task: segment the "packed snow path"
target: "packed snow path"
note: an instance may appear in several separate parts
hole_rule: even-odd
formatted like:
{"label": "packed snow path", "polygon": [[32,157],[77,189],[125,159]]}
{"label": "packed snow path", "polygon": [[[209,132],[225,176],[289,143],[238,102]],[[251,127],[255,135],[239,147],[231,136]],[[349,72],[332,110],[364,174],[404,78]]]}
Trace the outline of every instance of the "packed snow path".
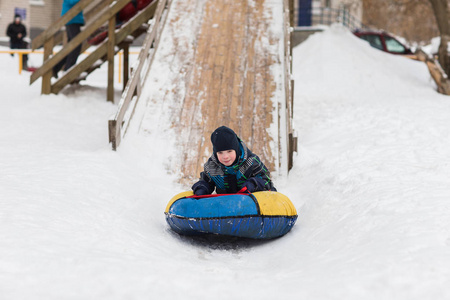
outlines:
{"label": "packed snow path", "polygon": [[[212,153],[210,135],[217,127],[225,125],[234,129],[250,149],[258,149],[257,153],[272,171],[277,171],[279,157],[278,150],[278,102],[284,100],[283,67],[283,1],[238,1],[174,0],[169,11],[169,15],[153,65],[137,110],[137,116],[132,119],[142,137],[154,130],[156,125],[172,128],[177,138],[176,146],[180,153],[173,165],[174,171],[181,171],[181,177],[193,181],[203,169],[203,165]],[[171,117],[161,123],[156,116],[161,114],[167,114]]]}
{"label": "packed snow path", "polygon": [[[424,64],[377,51],[342,28],[334,27],[310,38],[294,50],[294,74],[296,82],[295,121],[300,143],[299,153],[288,179],[275,181],[277,188],[291,199],[299,211],[299,219],[292,231],[280,239],[263,243],[238,242],[232,243],[209,242],[180,237],[169,230],[163,212],[168,201],[176,193],[189,187],[177,184],[179,176],[166,166],[181,152],[173,145],[176,137],[170,128],[171,110],[155,110],[155,125],[144,139],[140,134],[130,135],[117,153],[110,150],[104,123],[117,108],[104,101],[104,89],[98,89],[93,82],[66,90],[61,95],[40,96],[39,85],[28,87],[28,78],[12,72],[18,65],[9,55],[1,57],[0,79],[2,83],[0,137],[0,300],[32,299],[201,299],[436,300],[450,299],[450,185],[450,99],[437,93]],[[97,83],[103,83],[107,72],[102,68]]]}

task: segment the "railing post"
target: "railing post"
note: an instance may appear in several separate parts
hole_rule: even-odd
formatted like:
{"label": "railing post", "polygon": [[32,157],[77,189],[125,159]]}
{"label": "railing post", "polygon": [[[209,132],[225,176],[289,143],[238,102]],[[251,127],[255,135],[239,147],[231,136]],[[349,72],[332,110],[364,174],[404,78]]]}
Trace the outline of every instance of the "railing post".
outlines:
{"label": "railing post", "polygon": [[[50,70],[45,73],[42,77],[42,84],[41,93],[44,94],[50,94],[51,92],[51,79],[53,71],[51,68]],[[54,40],[54,36],[52,36],[44,43],[44,47],[43,64],[49,59],[53,52]]]}
{"label": "railing post", "polygon": [[123,49],[123,90],[125,90],[125,88],[129,79],[129,43],[126,43],[125,47]]}
{"label": "railing post", "polygon": [[118,125],[116,120],[110,120],[108,121],[109,131],[109,141],[112,145],[112,149],[115,151],[117,149],[117,145],[120,144],[120,126],[116,126]]}
{"label": "railing post", "polygon": [[122,83],[122,64],[123,56],[122,58],[123,54],[122,51],[120,51],[117,53],[118,59],[118,83]]}
{"label": "railing post", "polygon": [[293,27],[295,26],[294,17],[294,0],[289,0],[289,12],[290,22],[290,26]]}
{"label": "railing post", "polygon": [[18,53],[19,57],[19,76],[22,72],[23,66],[23,53],[21,52]]}
{"label": "railing post", "polygon": [[114,67],[115,45],[115,15],[109,19],[108,30],[108,48],[107,52],[108,66],[108,74],[107,95],[107,101],[114,102]]}
{"label": "railing post", "polygon": [[141,75],[139,69],[137,75],[136,73],[137,78],[136,93],[137,97],[140,97],[142,89],[141,80]]}

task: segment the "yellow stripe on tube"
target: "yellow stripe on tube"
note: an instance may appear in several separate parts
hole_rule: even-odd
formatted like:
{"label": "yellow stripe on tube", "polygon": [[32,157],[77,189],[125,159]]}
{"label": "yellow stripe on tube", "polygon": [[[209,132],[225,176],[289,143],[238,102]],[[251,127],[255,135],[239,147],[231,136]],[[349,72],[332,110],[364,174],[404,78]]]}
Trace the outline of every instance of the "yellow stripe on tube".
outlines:
{"label": "yellow stripe on tube", "polygon": [[169,202],[166,208],[165,212],[168,213],[170,208],[174,202],[182,198],[194,195],[193,191],[191,190],[192,191],[188,191],[180,193],[173,197]]}
{"label": "yellow stripe on tube", "polygon": [[297,212],[294,206],[288,197],[278,192],[263,191],[265,192],[257,192],[253,193],[259,203],[261,215],[268,216],[296,216]]}

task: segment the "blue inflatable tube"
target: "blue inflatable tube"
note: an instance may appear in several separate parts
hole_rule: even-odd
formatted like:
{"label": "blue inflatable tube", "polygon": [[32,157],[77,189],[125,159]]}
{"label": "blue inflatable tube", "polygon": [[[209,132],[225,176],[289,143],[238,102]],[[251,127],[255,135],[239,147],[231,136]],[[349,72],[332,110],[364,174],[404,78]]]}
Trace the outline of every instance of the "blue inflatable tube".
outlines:
{"label": "blue inflatable tube", "polygon": [[297,212],[291,201],[284,195],[280,193],[270,191],[258,192],[251,194],[232,194],[218,195],[196,196],[190,191],[179,194],[172,199],[167,206],[165,213],[167,222],[172,229],[179,234],[186,235],[212,234],[259,239],[270,239],[282,236],[289,232],[296,222],[297,216]]}

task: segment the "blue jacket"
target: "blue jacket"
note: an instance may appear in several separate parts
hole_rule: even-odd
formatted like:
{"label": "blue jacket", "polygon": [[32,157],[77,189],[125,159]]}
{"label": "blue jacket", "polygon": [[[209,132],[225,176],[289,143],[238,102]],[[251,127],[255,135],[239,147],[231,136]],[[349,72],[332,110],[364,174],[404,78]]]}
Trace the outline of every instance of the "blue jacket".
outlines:
{"label": "blue jacket", "polygon": [[[66,11],[68,11],[80,1],[78,0],[64,0],[63,2],[61,16],[62,16],[68,12]],[[76,15],[73,19],[68,22],[67,24],[79,24],[84,25],[85,23],[84,19],[83,14],[81,11],[80,13]]]}
{"label": "blue jacket", "polygon": [[204,172],[201,172],[199,181],[192,186],[194,193],[199,189],[202,189],[210,195],[215,189],[218,194],[232,193],[236,193],[245,185],[249,183],[255,188],[251,192],[270,190],[276,191],[270,178],[270,173],[257,155],[253,154],[239,138],[240,146],[240,156],[235,164],[229,167],[225,166],[218,161],[217,157],[213,154],[204,165]]}

